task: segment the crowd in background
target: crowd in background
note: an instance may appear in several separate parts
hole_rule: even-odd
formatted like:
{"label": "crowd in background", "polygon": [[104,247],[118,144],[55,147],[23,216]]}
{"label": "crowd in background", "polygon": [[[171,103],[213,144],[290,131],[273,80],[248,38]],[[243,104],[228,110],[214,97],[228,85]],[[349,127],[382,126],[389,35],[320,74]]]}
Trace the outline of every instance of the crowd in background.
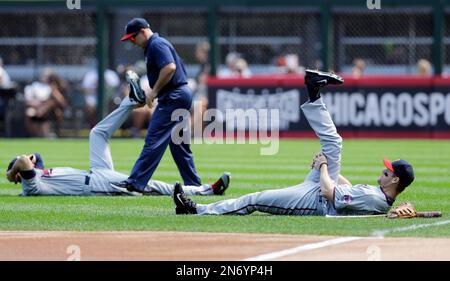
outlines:
{"label": "crowd in background", "polygon": [[[75,116],[71,110],[75,88],[82,90],[75,95],[82,94],[81,110],[84,121],[80,122],[86,127],[91,128],[97,123],[97,98],[98,74],[95,69],[88,71],[77,85],[70,84],[62,78],[52,69],[43,69],[39,81],[31,81],[21,88],[13,81],[6,71],[0,57],[0,89],[14,88],[21,94],[24,107],[23,115],[25,135],[29,137],[61,137],[61,129],[64,120],[69,114],[74,118],[80,118],[80,116]],[[111,111],[129,94],[129,87],[125,78],[126,70],[134,70],[141,78],[140,85],[146,92],[150,89],[146,74],[146,67],[144,61],[138,61],[137,63],[128,65],[120,65],[115,69],[107,69],[104,74],[105,86],[104,98],[107,112]],[[194,94],[192,109],[200,113],[193,116],[191,123],[203,126],[202,114],[208,107],[207,80],[210,73],[209,55],[210,47],[208,42],[199,42],[195,49],[195,57],[198,69],[194,76],[189,78],[189,85],[192,89]],[[225,59],[225,67],[218,69],[217,76],[221,78],[252,78],[252,73],[244,56],[237,52],[229,52]],[[153,108],[144,107],[134,110],[130,117],[121,128],[128,131],[128,136],[137,138],[144,135],[156,103]],[[305,66],[302,65],[298,54],[286,53],[272,59],[278,74],[291,75],[304,75]],[[361,58],[355,58],[352,63],[351,76],[357,79],[363,77],[368,62]],[[417,75],[426,77],[432,75],[432,65],[427,59],[420,59],[417,63]],[[5,103],[0,101],[0,115],[6,111]],[[313,67],[320,68],[320,61]]]}

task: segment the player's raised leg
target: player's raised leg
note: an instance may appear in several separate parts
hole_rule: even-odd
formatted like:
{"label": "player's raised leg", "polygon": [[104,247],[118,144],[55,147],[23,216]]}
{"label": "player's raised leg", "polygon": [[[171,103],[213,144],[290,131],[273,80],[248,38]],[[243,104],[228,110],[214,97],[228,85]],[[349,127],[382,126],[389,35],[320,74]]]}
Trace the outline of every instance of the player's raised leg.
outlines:
{"label": "player's raised leg", "polygon": [[320,95],[320,89],[325,86],[330,84],[334,84],[338,85],[343,83],[343,79],[335,74],[325,72],[310,70],[306,70],[305,81],[308,91],[309,101],[302,105],[301,107],[306,118],[320,140],[322,152],[327,157],[329,174],[331,179],[337,182],[340,171],[340,167],[342,143],[342,139],[338,133],[331,117]]}
{"label": "player's raised leg", "polygon": [[112,158],[108,142],[112,135],[123,123],[128,117],[130,113],[138,103],[132,101],[128,98],[125,98],[117,108],[106,117],[99,122],[91,131],[89,137],[89,145],[90,167],[91,169],[100,168],[104,168],[114,170]]}

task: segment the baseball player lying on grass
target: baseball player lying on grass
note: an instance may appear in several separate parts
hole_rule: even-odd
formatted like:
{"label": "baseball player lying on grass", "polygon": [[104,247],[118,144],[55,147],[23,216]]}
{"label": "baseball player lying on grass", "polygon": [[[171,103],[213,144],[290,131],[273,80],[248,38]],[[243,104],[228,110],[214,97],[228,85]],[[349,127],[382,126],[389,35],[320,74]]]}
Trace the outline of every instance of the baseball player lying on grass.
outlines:
{"label": "baseball player lying on grass", "polygon": [[314,158],[311,171],[303,183],[283,189],[271,190],[249,194],[236,199],[225,200],[206,205],[196,204],[187,197],[179,183],[175,184],[173,199],[176,206],[176,214],[208,214],[223,215],[227,214],[244,215],[257,211],[281,215],[362,215],[387,213],[398,194],[402,192],[414,179],[413,168],[405,160],[390,161],[384,160],[385,168],[378,179],[379,186],[373,186],[360,184],[354,186],[340,174],[342,139],[337,131],[329,113],[320,96],[320,89],[328,84],[343,84],[343,78],[330,73],[306,70],[305,82],[310,100],[301,106],[301,107],[310,125],[320,140],[321,146],[321,153]]}
{"label": "baseball player lying on grass", "polygon": [[[140,193],[130,192],[116,189],[111,186],[110,182],[127,180],[128,176],[114,170],[111,154],[108,141],[112,135],[123,123],[126,120],[133,108],[140,105],[136,102],[126,98],[122,102],[118,108],[116,109],[100,122],[91,130],[89,138],[90,144],[90,171],[85,171],[67,167],[59,168],[45,169],[43,159],[39,153],[19,156],[13,159],[10,163],[7,169],[7,179],[13,183],[21,182],[23,190],[22,196],[49,195],[72,195],[76,196],[105,195],[141,195]],[[212,185],[192,186],[185,186],[186,192],[190,195],[222,195],[229,185],[230,177],[230,173],[224,173],[218,181]],[[173,184],[164,183],[160,181],[150,180],[145,188],[144,194],[149,195],[172,195],[173,191]]]}

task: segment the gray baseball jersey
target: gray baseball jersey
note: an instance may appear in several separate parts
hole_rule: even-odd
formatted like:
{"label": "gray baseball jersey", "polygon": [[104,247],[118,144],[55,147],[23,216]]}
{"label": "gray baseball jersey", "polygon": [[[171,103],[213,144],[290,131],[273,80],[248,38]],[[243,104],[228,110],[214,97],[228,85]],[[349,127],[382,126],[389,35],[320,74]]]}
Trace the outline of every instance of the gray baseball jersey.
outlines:
{"label": "gray baseball jersey", "polygon": [[[353,214],[385,212],[389,207],[386,197],[382,192],[380,187],[358,185],[352,188],[345,186],[336,186],[334,202],[330,202],[321,194],[320,185],[320,174],[318,170],[312,169],[303,183],[287,188],[270,190],[249,194],[236,199],[223,200],[212,204],[205,205],[197,204],[197,214],[249,214],[256,211],[282,215],[302,215]],[[337,131],[329,113],[321,98],[312,103],[307,102],[301,107],[310,125],[320,140],[322,152],[327,156],[329,177],[337,184],[340,171],[342,140]]]}
{"label": "gray baseball jersey", "polygon": [[[113,133],[123,124],[136,104],[127,98],[125,98],[117,109],[116,109],[101,121],[91,130],[89,138],[90,146],[90,171],[80,170],[68,167],[55,168],[42,170],[34,168],[35,176],[27,180],[22,178],[23,196],[38,195],[105,195],[124,194],[133,195],[130,193],[123,193],[111,187],[110,182],[119,182],[127,179],[128,176],[114,170],[111,154],[108,142]],[[158,195],[171,195],[173,191],[173,185],[159,181],[150,180],[145,190],[147,194]],[[186,193],[190,195],[210,195],[214,193],[210,185],[203,185],[201,186],[186,186]]]}
{"label": "gray baseball jersey", "polygon": [[392,204],[391,200],[386,195],[383,191],[380,186],[374,186],[359,184],[354,186],[344,185],[335,186],[333,203],[328,205],[327,213],[330,215],[364,215],[386,213],[390,208]]}
{"label": "gray baseball jersey", "polygon": [[[35,169],[36,176],[28,180],[22,179],[23,192],[21,196],[53,195],[78,196],[107,195],[135,195],[132,193],[127,193],[121,192],[110,186],[110,181],[127,179],[127,175],[114,171],[106,169],[97,169],[90,172],[67,167],[62,167],[43,170]],[[160,181],[150,180],[145,190],[146,194],[151,195],[171,195],[173,192],[173,184],[166,183]],[[185,186],[186,193],[189,195],[212,195],[213,191],[211,185],[203,185],[201,186]]]}

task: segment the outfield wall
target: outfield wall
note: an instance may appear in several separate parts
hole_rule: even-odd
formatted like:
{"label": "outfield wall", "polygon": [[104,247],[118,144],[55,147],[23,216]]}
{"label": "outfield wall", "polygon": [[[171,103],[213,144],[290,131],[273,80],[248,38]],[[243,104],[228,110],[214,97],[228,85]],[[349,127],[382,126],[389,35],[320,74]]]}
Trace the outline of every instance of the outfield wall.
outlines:
{"label": "outfield wall", "polygon": [[[341,135],[345,137],[419,138],[450,138],[450,77],[432,77],[428,78],[405,76],[376,76],[357,79],[350,77],[344,77],[346,83],[341,86],[329,86],[323,91],[322,95]],[[314,136],[299,108],[307,99],[303,76],[260,76],[252,78],[232,78],[228,79],[210,78],[208,84],[209,108],[216,108],[225,114],[227,109],[279,109],[280,123],[279,121],[280,137],[301,137]],[[243,130],[238,128],[225,124],[229,130]],[[251,125],[247,122],[245,127],[247,131]]]}

